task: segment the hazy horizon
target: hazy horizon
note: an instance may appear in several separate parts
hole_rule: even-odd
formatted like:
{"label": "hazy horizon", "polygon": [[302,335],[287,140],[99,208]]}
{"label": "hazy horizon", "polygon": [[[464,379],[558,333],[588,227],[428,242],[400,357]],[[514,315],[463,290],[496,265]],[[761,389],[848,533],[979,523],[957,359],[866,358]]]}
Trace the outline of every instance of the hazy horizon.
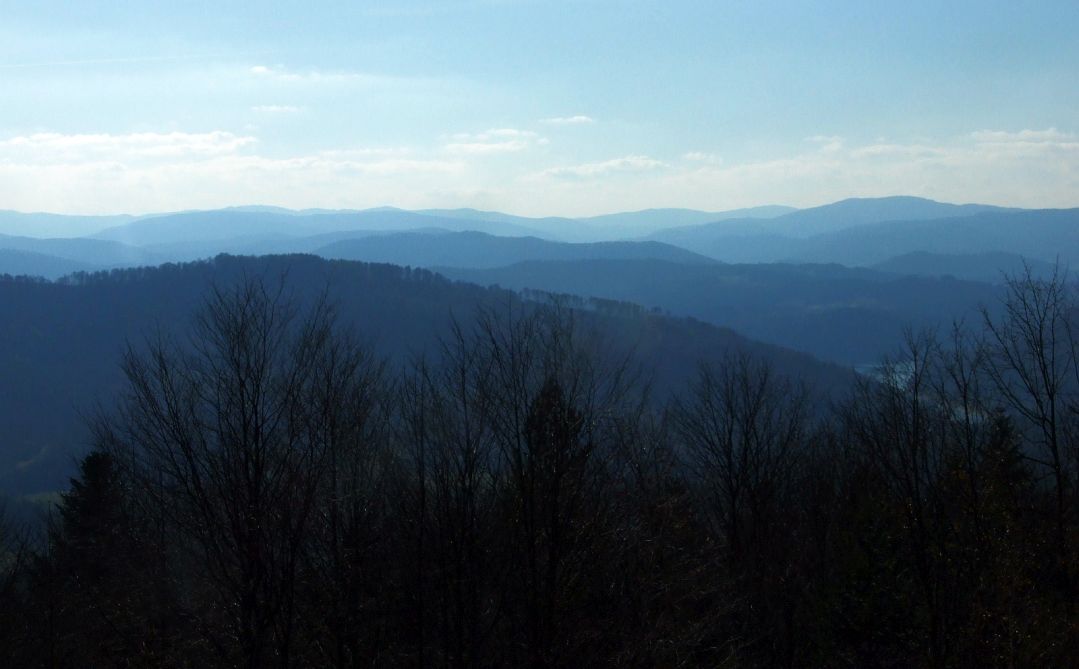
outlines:
{"label": "hazy horizon", "polygon": [[389,203],[360,207],[326,207],[315,204],[295,207],[269,204],[262,202],[241,202],[205,208],[194,207],[171,210],[121,210],[93,213],[82,211],[63,211],[46,209],[34,210],[24,210],[9,208],[0,208],[0,212],[28,215],[49,215],[94,218],[118,218],[122,217],[145,218],[174,214],[236,210],[278,209],[295,213],[318,212],[371,212],[381,210],[393,210],[416,213],[439,211],[473,211],[479,214],[499,214],[528,219],[541,220],[546,218],[576,220],[598,219],[625,214],[640,214],[649,212],[682,211],[710,214],[717,214],[773,208],[786,209],[791,212],[824,207],[842,202],[862,200],[866,201],[910,198],[958,206],[981,205],[1017,209],[1079,209],[1079,202],[1069,206],[1049,207],[1026,207],[1011,203],[999,203],[969,200],[941,200],[902,193],[895,193],[869,197],[853,196],[823,201],[798,207],[779,202],[764,202],[738,207],[714,209],[701,209],[676,205],[625,209],[604,210],[594,214],[574,215],[557,212],[527,214],[509,210],[482,209],[463,205],[455,207],[445,206],[418,207],[412,208]]}

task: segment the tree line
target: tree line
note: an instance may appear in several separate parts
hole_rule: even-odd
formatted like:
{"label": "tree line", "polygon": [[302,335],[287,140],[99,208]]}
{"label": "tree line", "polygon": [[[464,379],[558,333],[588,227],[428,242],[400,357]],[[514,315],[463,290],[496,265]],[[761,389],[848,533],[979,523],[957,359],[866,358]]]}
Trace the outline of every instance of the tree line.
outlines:
{"label": "tree line", "polygon": [[13,666],[473,667],[654,666],[1066,666],[1079,662],[1079,495],[1079,323],[1074,293],[1061,273],[1044,280],[1027,274],[1010,279],[1004,309],[944,334],[910,333],[902,350],[832,404],[750,355],[724,354],[702,364],[695,381],[668,402],[650,396],[647,371],[575,320],[575,312],[556,304],[506,312],[483,310],[444,339],[436,355],[393,369],[338,322],[327,299],[304,305],[288,298],[285,284],[253,278],[214,290],[194,319],[190,341],[161,336],[129,349],[121,364],[128,384],[121,400],[94,420],[94,446],[49,518],[43,537],[0,521],[0,654]]}

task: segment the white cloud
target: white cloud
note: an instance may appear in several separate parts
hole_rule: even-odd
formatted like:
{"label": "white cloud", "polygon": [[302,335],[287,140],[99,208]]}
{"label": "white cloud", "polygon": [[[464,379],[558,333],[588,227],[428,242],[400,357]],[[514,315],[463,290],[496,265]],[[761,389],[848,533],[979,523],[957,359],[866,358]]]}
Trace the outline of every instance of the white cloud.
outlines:
{"label": "white cloud", "polygon": [[482,155],[522,152],[534,146],[547,144],[547,140],[534,132],[513,128],[495,128],[478,133],[457,133],[450,136],[451,141],[445,144],[443,148],[448,152],[457,154]]}
{"label": "white cloud", "polygon": [[385,159],[377,161],[358,161],[328,162],[322,166],[335,170],[364,174],[385,176],[419,174],[453,174],[462,172],[466,166],[462,163],[453,161],[430,160],[420,159]]}
{"label": "white cloud", "polygon": [[844,142],[843,138],[838,136],[818,135],[806,137],[804,141],[817,145],[821,151],[834,152],[840,151],[844,147]]}
{"label": "white cloud", "polygon": [[510,140],[501,142],[457,142],[446,144],[444,148],[450,153],[481,155],[490,154],[520,152],[530,147],[529,142],[520,140]]}
{"label": "white cloud", "polygon": [[573,115],[575,116],[563,117],[557,117],[542,119],[541,118],[540,123],[552,125],[578,125],[591,124],[595,123],[595,119],[586,115]]}
{"label": "white cloud", "polygon": [[599,177],[615,173],[633,173],[653,171],[668,167],[667,163],[642,155],[630,155],[624,157],[598,162],[587,163],[573,166],[556,167],[545,170],[540,174],[544,176],[566,178],[590,178]]}
{"label": "white cloud", "polygon": [[947,154],[947,149],[917,143],[907,144],[880,142],[850,149],[850,157],[857,159],[867,158],[876,159],[909,159],[934,157],[940,157]]}
{"label": "white cloud", "polygon": [[324,158],[331,159],[352,160],[369,158],[373,156],[381,157],[392,156],[400,157],[413,154],[414,150],[408,147],[360,147],[358,148],[335,149],[320,151],[317,155]]}
{"label": "white cloud", "polygon": [[454,141],[487,141],[496,139],[513,138],[529,140],[537,138],[538,134],[532,131],[524,130],[513,128],[494,128],[478,133],[456,133],[450,136]]}
{"label": "white cloud", "polygon": [[833,135],[826,135],[818,134],[804,138],[805,143],[806,142],[817,144],[823,144],[842,143],[843,139],[842,137]]}
{"label": "white cloud", "polygon": [[346,83],[375,84],[393,82],[395,78],[365,73],[346,71],[331,71],[313,70],[301,71],[291,70],[281,65],[256,65],[249,68],[249,73],[257,78],[269,81],[294,84],[337,84]]}
{"label": "white cloud", "polygon": [[270,158],[256,155],[228,154],[183,161],[163,160],[148,162],[102,160],[35,164],[13,163],[0,156],[0,202],[19,210],[42,210],[71,213],[144,212],[217,207],[256,202],[301,208],[306,206],[351,207],[390,204],[433,207],[441,203],[428,199],[435,191],[470,188],[466,164],[459,161],[388,156],[354,160],[317,154],[283,158]]}
{"label": "white cloud", "polygon": [[304,111],[304,107],[289,105],[257,105],[251,107],[251,110],[257,113],[268,114],[295,114]]}
{"label": "white cloud", "polygon": [[[347,147],[290,155],[270,150],[253,135],[228,132],[99,134],[36,133],[0,139],[0,203],[7,208],[78,213],[139,212],[212,207],[256,202],[298,207],[357,207],[390,204],[406,207],[474,206],[535,215],[580,215],[663,206],[679,206],[715,210],[768,203],[809,206],[852,196],[869,197],[902,193],[949,201],[1040,207],[1079,206],[1079,138],[1060,130],[984,130],[948,138],[878,139],[862,143],[822,138],[767,159],[737,162],[701,151],[690,151],[669,162],[638,153],[596,162],[558,164],[542,152],[521,147],[537,147],[543,138],[533,132],[515,128],[496,128],[481,132],[440,137],[433,148],[387,146]],[[478,158],[501,153],[510,158],[496,164]]]}
{"label": "white cloud", "polygon": [[982,130],[971,133],[971,137],[977,142],[996,143],[1072,143],[1077,141],[1077,135],[1073,133],[1062,132],[1053,127],[1043,130],[1024,129],[1017,132],[1013,132],[994,130]]}
{"label": "white cloud", "polygon": [[468,164],[459,160],[417,155],[411,149],[398,147],[345,148],[284,157],[269,157],[256,154],[257,138],[218,131],[206,133],[135,133],[124,135],[42,133],[0,140],[0,202],[18,210],[43,210],[73,213],[134,212],[214,207],[262,201],[285,206],[355,206],[370,202],[436,205],[420,198],[451,185],[464,187]]}
{"label": "white cloud", "polygon": [[1044,130],[1021,130],[1016,132],[991,130],[931,142],[925,138],[910,142],[879,140],[865,145],[848,146],[838,138],[821,138],[816,151],[773,160],[746,163],[710,172],[708,178],[719,192],[753,194],[753,199],[760,202],[777,198],[767,193],[789,193],[783,200],[796,205],[818,204],[848,196],[878,196],[902,193],[955,202],[974,202],[1031,207],[1076,206],[1079,200],[1079,143],[1073,134],[1052,129]]}
{"label": "white cloud", "polygon": [[0,141],[0,159],[38,164],[100,160],[118,161],[156,159],[179,159],[220,155],[232,153],[254,144],[257,140],[251,136],[239,136],[223,130],[204,133],[173,133],[80,134],[38,133]]}
{"label": "white cloud", "polygon": [[478,139],[486,139],[492,137],[508,137],[531,138],[538,136],[535,132],[511,128],[497,128],[486,131],[477,136]]}
{"label": "white cloud", "polygon": [[718,155],[711,153],[696,151],[691,151],[683,154],[682,159],[689,162],[716,165],[720,164],[723,160]]}
{"label": "white cloud", "polygon": [[545,179],[541,189],[532,188],[529,204],[538,213],[585,214],[654,207],[677,206],[714,210],[771,203],[811,206],[854,196],[868,197],[907,194],[954,202],[971,202],[1028,207],[1079,207],[1079,144],[1071,132],[1053,130],[985,131],[944,138],[903,141],[880,139],[861,144],[829,136],[811,138],[805,147],[770,159],[713,163],[700,159],[708,155],[694,150],[682,156],[685,162],[649,170],[623,171],[617,161],[549,169],[537,176]]}

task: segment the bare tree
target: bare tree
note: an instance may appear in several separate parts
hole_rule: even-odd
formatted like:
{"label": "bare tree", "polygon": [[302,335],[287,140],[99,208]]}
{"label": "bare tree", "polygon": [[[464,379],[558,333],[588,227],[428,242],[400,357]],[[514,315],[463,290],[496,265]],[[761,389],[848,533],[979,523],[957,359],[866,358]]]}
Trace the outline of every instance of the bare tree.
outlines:
{"label": "bare tree", "polygon": [[302,618],[318,652],[313,662],[341,667],[374,663],[382,650],[379,630],[387,624],[382,609],[376,603],[385,597],[387,556],[392,549],[392,488],[395,471],[390,419],[393,390],[386,378],[385,365],[348,337],[343,335],[332,338],[319,356],[315,379],[305,405],[311,440],[326,451],[321,472],[310,472],[321,479],[310,535],[305,550],[303,569],[310,577],[304,591]]}
{"label": "bare tree", "polygon": [[172,568],[176,573],[192,572],[194,590],[188,596],[189,613],[225,661],[246,666],[289,665],[293,653],[298,579],[328,461],[336,452],[336,432],[325,423],[331,405],[349,401],[342,396],[359,360],[335,339],[333,310],[321,299],[305,314],[283,295],[283,286],[270,290],[262,280],[249,278],[228,289],[215,288],[195,320],[191,344],[185,348],[157,339],[142,352],[130,347],[123,364],[129,387],[119,412],[98,424],[98,439],[126,468],[178,559]]}
{"label": "bare tree", "polygon": [[567,311],[556,305],[521,310],[482,311],[470,330],[455,326],[434,362],[418,364],[403,385],[402,451],[410,461],[409,526],[414,528],[413,598],[420,624],[418,644],[421,664],[428,659],[458,666],[476,663],[480,657],[498,657],[505,663],[551,666],[563,663],[581,631],[575,627],[603,561],[598,558],[611,499],[607,494],[619,418],[627,405],[640,406],[640,399],[630,398],[631,376],[622,356],[597,354],[590,332],[577,326]]}
{"label": "bare tree", "polygon": [[850,400],[842,409],[843,426],[854,458],[862,460],[881,486],[890,511],[900,516],[918,590],[928,616],[928,643],[929,661],[932,666],[943,666],[947,656],[947,622],[945,614],[949,593],[942,554],[949,526],[943,512],[940,481],[948,465],[949,443],[942,421],[946,419],[938,404],[939,344],[933,334],[907,332],[901,353],[880,365],[877,378],[860,380]]}
{"label": "bare tree", "polygon": [[428,663],[428,648],[434,664],[459,667],[474,666],[491,654],[490,644],[498,618],[499,565],[493,558],[494,512],[497,492],[493,440],[487,394],[482,390],[491,365],[460,326],[456,324],[434,364],[418,361],[401,386],[402,451],[409,464],[407,517],[412,537],[412,576],[409,580],[415,614],[419,664]]}
{"label": "bare tree", "polygon": [[1079,436],[1074,431],[1079,403],[1079,346],[1076,341],[1076,303],[1067,283],[1067,274],[1058,265],[1047,279],[1036,278],[1028,266],[1022,274],[1007,278],[1003,312],[999,317],[983,309],[989,375],[1008,409],[1012,412],[1031,447],[1025,455],[1049,473],[1055,498],[1056,541],[1060,572],[1066,583],[1069,601],[1074,602],[1075,592],[1068,524],[1074,512],[1075,490],[1079,479]]}
{"label": "bare tree", "polygon": [[791,496],[810,430],[808,390],[776,375],[769,364],[746,353],[728,353],[717,363],[702,363],[687,395],[672,406],[671,415],[676,447],[686,466],[688,486],[697,499],[698,514],[717,548],[713,568],[726,574],[731,583],[728,596],[732,613],[726,623],[731,647],[743,655],[762,654],[765,662],[778,665],[791,663],[792,652],[794,597],[789,587],[794,561],[795,516]]}
{"label": "bare tree", "polygon": [[12,658],[18,657],[16,651],[22,649],[22,636],[23,626],[19,619],[22,610],[19,589],[19,582],[24,576],[24,571],[29,554],[27,538],[24,533],[7,514],[5,501],[0,498],[0,654]]}
{"label": "bare tree", "polygon": [[609,350],[605,356],[590,332],[575,321],[572,313],[556,303],[530,313],[498,317],[488,312],[478,320],[479,345],[492,363],[486,389],[499,456],[498,467],[509,562],[517,564],[515,581],[507,584],[508,607],[525,649],[525,657],[515,661],[537,666],[560,665],[574,646],[581,605],[591,587],[610,505],[609,488],[616,420],[629,396],[633,375],[626,361]]}
{"label": "bare tree", "polygon": [[752,533],[764,530],[776,512],[782,486],[788,481],[808,432],[808,395],[806,389],[777,377],[769,365],[746,354],[729,355],[718,365],[703,364],[687,399],[675,405],[673,412],[674,426],[697,487],[705,496],[709,517],[714,521],[732,559],[741,559],[745,550],[753,543]]}

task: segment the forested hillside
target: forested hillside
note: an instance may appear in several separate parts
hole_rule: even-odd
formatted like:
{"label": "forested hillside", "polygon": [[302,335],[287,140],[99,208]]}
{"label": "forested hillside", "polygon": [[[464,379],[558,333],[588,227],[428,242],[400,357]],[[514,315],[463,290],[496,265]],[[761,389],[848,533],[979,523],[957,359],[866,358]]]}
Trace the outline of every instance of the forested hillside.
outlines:
{"label": "forested hillside", "polygon": [[807,352],[821,359],[854,366],[871,363],[902,346],[904,330],[948,328],[954,320],[978,320],[981,307],[997,311],[1004,292],[999,286],[944,277],[901,276],[860,268],[815,264],[681,264],[645,259],[598,259],[569,262],[526,262],[492,269],[436,268],[440,272],[454,279],[518,290],[540,290],[628,301],[728,327],[755,339]]}
{"label": "forested hillside", "polygon": [[[395,266],[324,260],[311,256],[275,256],[256,258],[221,256],[210,261],[73,276],[58,283],[9,278],[0,281],[0,422],[8,427],[0,437],[0,490],[23,494],[53,491],[64,485],[73,468],[75,457],[89,446],[84,420],[112,401],[122,386],[118,363],[128,344],[138,348],[159,335],[182,343],[189,335],[187,321],[212,285],[226,286],[246,276],[280,282],[282,291],[305,304],[323,296],[336,306],[342,324],[353,330],[379,354],[398,366],[419,355],[436,355],[438,340],[448,335],[454,318],[466,322],[480,310],[513,311],[535,308],[512,292],[453,282],[425,270],[412,270]],[[852,373],[793,351],[750,340],[731,331],[699,322],[668,318],[627,303],[587,299],[577,305],[580,320],[605,335],[613,349],[634,353],[647,374],[654,375],[655,393],[661,398],[692,376],[698,361],[723,355],[728,350],[750,352],[772,361],[782,372],[804,378],[828,394],[848,385]]]}
{"label": "forested hillside", "polygon": [[[55,290],[50,303],[82,308],[88,352],[95,332],[92,308],[107,322],[131,318],[152,303],[131,297],[169,298],[166,313],[194,311],[167,335],[127,350],[92,427],[92,444],[41,536],[0,522],[0,654],[17,666],[684,666],[1072,666],[1078,658],[1079,539],[1079,367],[1075,294],[1062,278],[1015,277],[1006,287],[1006,309],[965,330],[909,336],[902,350],[821,410],[821,392],[801,383],[769,347],[709,347],[695,373],[668,376],[672,395],[653,402],[639,362],[671,366],[677,347],[708,340],[704,329],[683,340],[681,324],[635,312],[615,317],[548,304],[499,309],[479,298],[500,292],[452,284],[429,273],[301,258],[221,259],[211,263],[79,277],[64,285],[6,282],[7,295]],[[394,364],[354,330],[354,294],[385,301],[383,314],[431,313],[429,298],[474,309],[454,327],[394,316],[398,347],[428,340],[427,326],[444,333],[434,355]],[[628,351],[609,324],[661,340]]]}

